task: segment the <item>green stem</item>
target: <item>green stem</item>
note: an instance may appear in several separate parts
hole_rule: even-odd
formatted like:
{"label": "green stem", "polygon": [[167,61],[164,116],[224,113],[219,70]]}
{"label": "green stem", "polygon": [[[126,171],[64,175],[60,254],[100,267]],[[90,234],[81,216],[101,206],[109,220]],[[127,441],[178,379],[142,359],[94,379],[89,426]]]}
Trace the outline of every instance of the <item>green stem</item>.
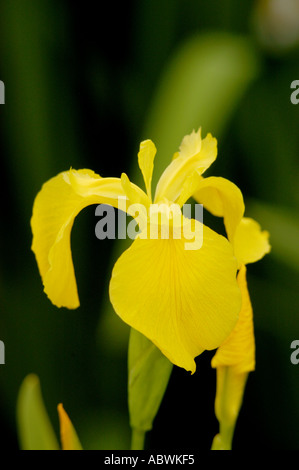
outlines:
{"label": "green stem", "polygon": [[248,376],[248,372],[237,372],[232,366],[222,366],[217,369],[217,382],[215,407],[216,415],[220,425],[219,433],[214,438],[211,450],[231,450],[235,428],[243,399],[244,391]]}
{"label": "green stem", "polygon": [[145,435],[145,431],[135,428],[133,428],[132,431],[131,450],[144,450]]}
{"label": "green stem", "polygon": [[[234,431],[236,421],[234,420],[228,419],[227,412],[227,405],[229,401],[230,387],[229,388],[230,382],[230,371],[229,367],[224,367],[224,379],[222,399],[221,406],[221,414],[223,418],[220,422],[220,434],[222,442],[223,450],[231,450]],[[237,419],[237,414],[236,417]]]}

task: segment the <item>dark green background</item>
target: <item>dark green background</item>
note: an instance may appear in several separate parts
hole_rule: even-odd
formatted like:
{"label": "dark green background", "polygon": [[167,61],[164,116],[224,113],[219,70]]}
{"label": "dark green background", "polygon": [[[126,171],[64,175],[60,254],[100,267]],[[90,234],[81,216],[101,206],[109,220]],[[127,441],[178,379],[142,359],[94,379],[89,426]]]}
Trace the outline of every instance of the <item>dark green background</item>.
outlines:
{"label": "dark green background", "polygon": [[[18,449],[15,412],[18,391],[24,377],[31,371],[39,375],[46,407],[58,433],[57,403],[63,402],[74,423],[84,448],[111,449],[128,449],[130,436],[127,411],[126,370],[128,329],[108,308],[108,285],[111,267],[117,258],[114,241],[98,241],[93,233],[96,221],[93,206],[77,216],[72,235],[72,247],[81,304],[77,312],[53,307],[44,294],[31,246],[30,216],[35,195],[45,180],[68,168],[90,168],[104,176],[120,176],[121,172],[136,173],[139,140],[155,137],[145,134],[152,103],[166,66],[183,42],[194,35],[209,32],[240,34],[250,38],[261,64],[259,73],[238,102],[219,139],[219,156],[210,174],[231,178],[242,190],[247,204],[247,215],[252,215],[271,233],[272,253],[259,263],[248,267],[248,282],[254,309],[257,357],[256,371],[250,375],[243,406],[237,425],[234,443],[235,449],[298,449],[299,388],[299,367],[290,363],[290,343],[299,337],[299,222],[298,217],[299,195],[299,107],[290,103],[290,83],[299,77],[299,52],[296,44],[289,48],[264,47],[257,34],[253,17],[255,2],[235,0],[138,0],[127,2],[82,2],[43,0],[0,0],[0,79],[5,82],[6,104],[0,107],[1,197],[0,264],[0,339],[5,342],[7,364],[0,366],[0,420],[2,435],[0,448]],[[197,358],[198,370],[194,376],[175,367],[153,430],[146,439],[149,448],[172,448],[208,449],[218,428],[214,415],[215,373],[210,369],[211,351]],[[166,165],[172,153],[163,156]],[[183,135],[174,137],[179,143]]]}

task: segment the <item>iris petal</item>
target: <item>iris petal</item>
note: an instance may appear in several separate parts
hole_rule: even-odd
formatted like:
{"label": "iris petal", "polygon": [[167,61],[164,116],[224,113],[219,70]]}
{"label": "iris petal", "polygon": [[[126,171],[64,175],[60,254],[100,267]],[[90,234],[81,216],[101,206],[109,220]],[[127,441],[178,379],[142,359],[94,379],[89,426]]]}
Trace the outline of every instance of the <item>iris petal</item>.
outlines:
{"label": "iris petal", "polygon": [[138,155],[138,163],[142,173],[144,180],[148,196],[151,200],[151,187],[152,177],[154,165],[154,159],[156,152],[156,148],[154,144],[151,140],[146,140],[140,143],[140,149]]}
{"label": "iris petal", "polygon": [[158,202],[164,198],[176,202],[180,195],[185,180],[196,171],[201,175],[214,162],[217,156],[217,141],[209,133],[202,141],[200,131],[197,132],[185,137],[182,142],[179,153],[174,155],[175,157],[163,173],[157,185],[155,197],[155,202]]}
{"label": "iris petal", "polygon": [[269,232],[265,231],[262,231],[260,225],[254,220],[250,218],[244,217],[241,221],[236,230],[233,241],[234,249],[239,265],[244,264],[252,263],[262,259],[264,255],[270,252],[271,248],[269,242]]}
{"label": "iris petal", "polygon": [[224,366],[234,366],[235,373],[240,373],[253,371],[255,368],[255,345],[253,321],[253,314],[246,278],[246,268],[243,264],[238,274],[238,284],[239,284],[242,296],[242,306],[236,326],[230,335],[218,349],[212,360],[212,367],[216,368]]}
{"label": "iris petal", "polygon": [[203,178],[199,181],[195,192],[193,196],[196,201],[202,204],[210,212],[214,215],[219,217],[223,217],[226,230],[229,240],[232,241],[235,231],[241,220],[244,213],[245,208],[242,194],[239,188],[232,182],[222,177],[210,177],[206,178]]}
{"label": "iris petal", "polygon": [[185,243],[190,241],[190,235],[185,232],[181,239],[161,239],[155,240],[139,238],[134,241],[130,248],[121,255],[114,267],[110,284],[110,299],[117,314],[127,323],[150,339],[164,354],[174,364],[194,372],[196,367],[194,359],[205,349],[213,349],[219,346],[229,334],[236,323],[241,303],[240,291],[236,281],[236,263],[230,243],[224,238],[204,226],[203,231],[203,245],[199,250],[190,251],[185,249]]}
{"label": "iris petal", "polygon": [[118,207],[118,197],[126,198],[120,179],[116,178],[102,178],[89,170],[70,171],[61,173],[44,184],[37,196],[34,203],[31,225],[33,236],[32,249],[35,254],[45,291],[52,303],[59,307],[78,308],[79,301],[71,251],[70,239],[71,231],[75,218],[80,211],[88,205],[104,203]]}

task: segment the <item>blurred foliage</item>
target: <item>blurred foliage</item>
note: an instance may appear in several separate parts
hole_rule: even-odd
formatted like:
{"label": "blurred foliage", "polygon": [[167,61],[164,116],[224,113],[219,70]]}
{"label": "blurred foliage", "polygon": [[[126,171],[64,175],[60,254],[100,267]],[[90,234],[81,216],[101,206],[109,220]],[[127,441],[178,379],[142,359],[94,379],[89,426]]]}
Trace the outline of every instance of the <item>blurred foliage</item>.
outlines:
{"label": "blurred foliage", "polygon": [[[290,361],[290,343],[299,337],[299,250],[298,246],[299,164],[298,108],[290,103],[290,83],[299,77],[299,53],[296,33],[288,47],[280,47],[281,29],[289,27],[287,20],[273,28],[263,1],[215,0],[143,0],[120,3],[117,8],[107,1],[99,8],[92,2],[80,6],[71,1],[0,0],[0,78],[5,83],[6,103],[0,107],[1,188],[2,212],[0,238],[2,248],[0,260],[0,339],[5,343],[6,363],[0,367],[0,423],[5,431],[1,446],[19,449],[16,421],[16,406],[20,385],[28,373],[36,373],[40,379],[45,405],[56,434],[58,430],[57,404],[63,402],[74,422],[84,448],[128,449],[130,437],[127,403],[127,345],[129,330],[109,309],[107,283],[120,246],[109,240],[99,242],[94,235],[94,207],[87,209],[77,217],[72,235],[73,256],[81,301],[81,308],[74,312],[53,307],[43,292],[31,246],[30,219],[34,197],[45,180],[68,168],[90,168],[104,176],[119,176],[122,171],[136,175],[138,145],[143,138],[152,138],[158,147],[156,175],[166,166],[184,134],[202,125],[204,133],[212,131],[218,139],[219,156],[213,167],[213,174],[229,178],[241,188],[248,203],[246,214],[256,218],[271,234],[273,253],[248,269],[248,282],[254,310],[257,348],[257,369],[249,378],[243,406],[237,425],[234,444],[236,449],[251,448],[276,449],[298,449],[299,374]],[[198,358],[198,372],[192,376],[180,369],[174,368],[165,397],[147,442],[151,448],[209,448],[218,426],[214,416],[215,376],[209,365],[213,352],[207,352]],[[240,41],[244,44],[236,55],[224,51]],[[212,81],[208,80],[207,62],[214,64]],[[223,54],[212,44],[215,36],[221,44]],[[264,25],[267,36],[259,34]]]}

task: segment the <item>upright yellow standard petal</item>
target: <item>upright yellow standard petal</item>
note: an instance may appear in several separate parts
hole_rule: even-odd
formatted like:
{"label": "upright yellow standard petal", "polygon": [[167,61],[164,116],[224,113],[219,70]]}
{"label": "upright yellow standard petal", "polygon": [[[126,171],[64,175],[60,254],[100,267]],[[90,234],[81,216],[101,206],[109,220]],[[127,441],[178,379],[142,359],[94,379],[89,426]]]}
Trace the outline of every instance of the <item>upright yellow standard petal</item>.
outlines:
{"label": "upright yellow standard petal", "polygon": [[138,163],[142,173],[144,180],[148,196],[151,201],[151,187],[152,177],[154,165],[154,159],[156,152],[156,148],[154,144],[151,140],[146,140],[140,143],[140,149],[138,155]]}
{"label": "upright yellow standard petal", "polygon": [[244,264],[252,263],[262,259],[264,255],[270,252],[271,248],[269,242],[269,232],[265,231],[262,231],[260,225],[253,219],[243,217],[236,230],[233,240],[234,249],[236,257],[240,266]]}
{"label": "upright yellow standard petal", "polygon": [[212,367],[217,368],[221,366],[234,366],[234,370],[238,373],[249,372],[255,370],[255,345],[253,321],[253,314],[246,278],[246,267],[242,265],[237,277],[238,284],[240,288],[242,297],[242,305],[238,321],[234,329],[230,335],[218,349],[212,360]]}
{"label": "upright yellow standard petal", "polygon": [[197,133],[194,132],[190,135],[185,137],[182,142],[179,153],[175,155],[175,157],[171,163],[163,173],[157,185],[155,197],[155,202],[159,202],[164,198],[176,202],[180,195],[185,180],[196,171],[201,175],[214,162],[217,156],[217,141],[209,133],[202,141],[200,129]]}
{"label": "upright yellow standard petal", "polygon": [[[196,367],[194,359],[205,349],[214,349],[222,343],[232,330],[236,323],[241,304],[241,295],[236,279],[236,263],[230,243],[223,237],[218,235],[207,227],[203,227],[203,246],[197,250],[187,250],[185,244],[190,242],[191,234],[185,232],[181,239],[159,239],[155,240],[139,238],[135,240],[130,248],[121,255],[114,267],[110,284],[110,299],[117,314],[127,323],[150,339],[164,354],[173,363],[194,373]],[[194,221],[196,230],[201,230],[200,223]]]}
{"label": "upright yellow standard petal", "polygon": [[64,409],[63,405],[60,403],[57,408],[59,417],[60,427],[60,433],[62,448],[62,450],[83,450],[80,442],[76,432],[72,423]]}
{"label": "upright yellow standard petal", "polygon": [[182,141],[179,150],[178,156],[182,156],[186,159],[191,158],[195,155],[199,154],[201,150],[202,144],[201,132],[201,128],[200,127],[196,133],[193,129],[191,134],[185,136]]}
{"label": "upright yellow standard petal", "polygon": [[35,254],[45,291],[52,303],[59,307],[63,306],[71,309],[79,307],[79,301],[71,251],[70,240],[71,231],[75,218],[80,211],[87,206],[93,204],[105,203],[117,207],[119,196],[126,198],[120,179],[116,178],[102,178],[90,170],[70,171],[61,173],[44,184],[37,196],[34,203],[31,225],[33,236],[32,249]]}

